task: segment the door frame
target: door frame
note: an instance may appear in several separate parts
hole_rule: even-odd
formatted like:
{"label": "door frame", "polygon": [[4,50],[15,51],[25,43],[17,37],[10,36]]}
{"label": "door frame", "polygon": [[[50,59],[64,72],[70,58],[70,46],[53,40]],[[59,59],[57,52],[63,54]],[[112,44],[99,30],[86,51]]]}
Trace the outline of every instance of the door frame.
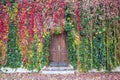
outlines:
{"label": "door frame", "polygon": [[[58,39],[60,39],[60,40],[58,40],[59,41],[59,46],[58,47],[60,46],[61,47],[62,46],[62,41],[61,40],[60,37],[62,37],[66,41],[64,42],[65,44],[64,44],[66,48],[65,48],[66,49],[65,52],[66,54],[65,55],[66,55],[66,61],[65,62],[67,64],[68,67],[69,62],[68,61],[70,60],[68,59],[68,45],[67,45],[66,36],[67,36],[67,33],[66,32],[63,32],[63,33],[57,35],[57,34],[53,34],[51,35],[51,41],[50,41],[50,51],[49,52],[50,52],[50,56],[49,56],[49,67],[51,62],[50,57],[51,58],[51,45],[53,41],[52,41],[52,38],[54,38],[54,36],[58,36]],[[64,61],[61,60],[63,58],[61,58],[61,54],[62,54],[61,48],[60,48],[60,51],[58,51],[58,55],[56,55],[58,57],[58,61],[55,62],[57,62],[60,63],[60,61],[62,61],[64,63]],[[55,42],[56,42],[56,41]],[[59,49],[58,50],[59,50]],[[63,50],[64,50],[64,49]]]}

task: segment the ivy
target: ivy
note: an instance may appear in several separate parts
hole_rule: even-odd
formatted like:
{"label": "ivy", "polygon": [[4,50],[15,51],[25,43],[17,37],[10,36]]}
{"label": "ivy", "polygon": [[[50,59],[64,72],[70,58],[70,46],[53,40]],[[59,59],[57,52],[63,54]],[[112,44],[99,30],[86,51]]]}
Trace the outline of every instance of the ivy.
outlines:
{"label": "ivy", "polygon": [[69,57],[68,55],[69,59],[69,63],[75,68],[77,68],[77,56],[75,47],[74,36],[72,31],[68,31],[70,32],[67,32],[67,39],[68,49],[68,53]]}
{"label": "ivy", "polygon": [[66,12],[66,20],[68,21],[66,21],[64,29],[67,33],[67,37],[66,38],[68,49],[68,54],[69,62],[76,70],[77,66],[77,56],[75,46],[75,39],[73,29],[74,31],[74,24],[73,24],[71,19],[69,15],[71,14],[67,12],[69,12],[69,9],[67,9]]}
{"label": "ivy", "polygon": [[14,3],[17,1],[15,0],[6,0],[8,1],[4,0],[0,0],[1,3],[6,4],[7,2]]}
{"label": "ivy", "polygon": [[43,67],[44,65],[48,66],[49,64],[49,59],[50,51],[49,53],[50,49],[49,51],[50,45],[51,36],[50,32],[46,32],[46,34],[44,36],[43,49],[43,56],[41,56],[41,60]]}
{"label": "ivy", "polygon": [[17,32],[17,28],[13,22],[11,22],[9,26],[9,30],[8,41],[8,46],[7,57],[7,61],[6,66],[13,68],[15,68],[20,67],[22,62],[22,58],[20,57],[22,57],[20,51],[19,44],[17,40],[18,40],[18,39],[17,35],[18,37]]}
{"label": "ivy", "polygon": [[28,56],[28,62],[26,66],[25,67],[30,70],[37,69],[38,62],[37,57],[37,52],[36,48],[37,50],[36,43],[37,43],[36,40],[36,38],[33,43],[30,47],[31,47],[31,50],[29,50],[29,56],[28,54],[29,58]]}
{"label": "ivy", "polygon": [[92,68],[92,62],[91,64],[92,57],[91,56],[92,52],[91,54],[92,50],[91,45],[92,47],[91,42],[89,36],[90,35],[89,30],[90,27],[88,23],[89,21],[89,17],[88,17],[84,15],[83,16],[81,19],[81,24],[83,29],[80,33],[81,37],[80,42],[80,46],[79,44],[80,48],[79,50],[80,54],[79,52],[80,56],[81,67],[81,71],[86,72]]}

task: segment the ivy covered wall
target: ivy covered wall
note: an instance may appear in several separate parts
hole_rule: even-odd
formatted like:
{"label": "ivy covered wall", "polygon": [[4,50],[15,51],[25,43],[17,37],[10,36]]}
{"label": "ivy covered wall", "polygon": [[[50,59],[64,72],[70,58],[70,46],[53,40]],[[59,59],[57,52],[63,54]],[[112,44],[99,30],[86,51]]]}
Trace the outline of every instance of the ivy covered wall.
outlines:
{"label": "ivy covered wall", "polygon": [[[66,42],[67,40],[68,48],[68,54],[69,62],[73,67],[79,71],[84,72],[86,72],[92,69],[95,69],[99,70],[103,69],[107,71],[111,71],[114,67],[120,66],[120,11],[120,2],[116,0],[112,2],[110,0],[106,0],[106,2],[98,1],[94,2],[94,0],[93,0],[86,2],[83,0],[75,2],[64,2],[64,0],[60,2],[58,1],[52,3],[55,5],[55,3],[59,5],[58,7],[52,6],[51,7],[52,4],[48,2],[41,2],[41,5],[45,7],[39,6],[39,3],[30,3],[26,1],[27,2],[17,2],[19,3],[14,2],[12,3],[4,2],[0,4],[0,38],[0,66],[15,68],[21,67],[22,66],[30,70],[37,69],[39,72],[43,66],[48,66],[49,64],[49,57],[50,55],[49,50],[51,35],[54,34],[58,35],[59,34],[64,31],[67,33]],[[3,14],[5,14],[4,19],[3,18]],[[53,22],[51,18],[51,16],[54,20]],[[60,8],[62,4],[63,8]],[[74,5],[76,7],[71,7]],[[47,5],[42,5],[42,4],[46,4]],[[88,5],[88,3],[90,4],[92,5]],[[51,19],[51,24],[50,22]]]}

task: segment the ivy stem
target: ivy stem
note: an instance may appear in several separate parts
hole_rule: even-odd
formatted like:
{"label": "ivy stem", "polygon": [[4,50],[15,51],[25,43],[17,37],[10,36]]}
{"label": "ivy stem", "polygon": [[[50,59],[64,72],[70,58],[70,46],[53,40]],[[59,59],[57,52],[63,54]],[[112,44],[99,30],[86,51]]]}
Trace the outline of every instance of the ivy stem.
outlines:
{"label": "ivy stem", "polygon": [[117,31],[116,31],[118,28],[118,21],[116,19],[114,22],[114,48],[115,60],[115,65],[116,67],[118,62],[117,57],[117,40],[116,39],[117,35]]}
{"label": "ivy stem", "polygon": [[93,42],[92,37],[93,39],[92,35],[92,31],[93,21],[91,19],[90,24],[90,42],[91,54],[91,70],[93,66],[92,63],[93,65],[93,45],[92,44]]}
{"label": "ivy stem", "polygon": [[[80,60],[80,50],[79,52],[80,46],[80,42],[77,47],[78,60],[77,64],[78,62],[78,69],[79,71],[81,67]],[[79,29],[78,31],[79,41],[81,38]]]}
{"label": "ivy stem", "polygon": [[78,43],[77,49],[77,53],[78,63],[77,61],[78,67],[77,65],[79,72],[81,67],[80,64],[80,53],[79,49],[80,45]]}
{"label": "ivy stem", "polygon": [[110,20],[108,18],[107,23],[108,21],[107,26],[108,24],[106,35],[106,45],[107,43],[106,50],[106,68],[108,71],[108,67],[109,61],[108,63],[109,59],[108,61],[109,56],[108,58],[109,53],[108,42],[108,36],[109,30],[109,26],[110,22],[109,24]]}

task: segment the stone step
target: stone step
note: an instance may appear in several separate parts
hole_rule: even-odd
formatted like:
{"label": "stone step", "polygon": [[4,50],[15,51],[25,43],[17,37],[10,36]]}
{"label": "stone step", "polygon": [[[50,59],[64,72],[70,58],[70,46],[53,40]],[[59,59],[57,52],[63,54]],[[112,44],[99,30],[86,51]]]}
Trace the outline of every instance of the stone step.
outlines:
{"label": "stone step", "polygon": [[72,66],[67,66],[69,67],[44,67],[41,71],[42,74],[74,74],[75,72]]}
{"label": "stone step", "polygon": [[42,74],[74,74],[76,72],[73,70],[71,71],[41,71]]}
{"label": "stone step", "polygon": [[46,67],[48,68],[44,68],[43,70],[50,71],[57,71],[55,70],[59,71],[58,70],[62,71],[67,70],[73,70],[73,68],[67,67]]}

